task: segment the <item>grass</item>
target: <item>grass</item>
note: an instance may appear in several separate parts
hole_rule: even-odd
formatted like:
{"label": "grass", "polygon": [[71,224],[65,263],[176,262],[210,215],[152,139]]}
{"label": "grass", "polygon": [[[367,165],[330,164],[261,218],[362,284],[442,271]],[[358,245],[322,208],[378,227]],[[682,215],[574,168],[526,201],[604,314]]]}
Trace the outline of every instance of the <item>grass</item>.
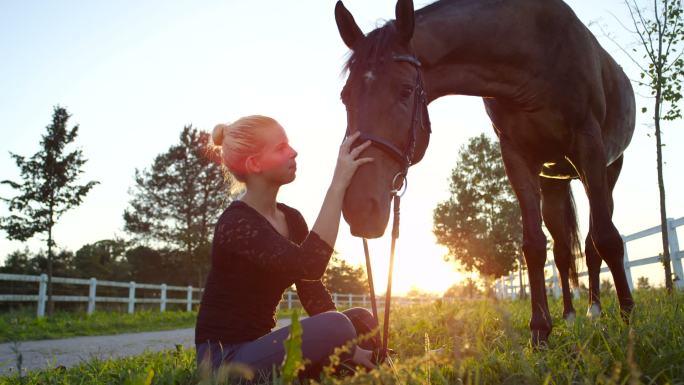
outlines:
{"label": "grass", "polygon": [[195,327],[197,312],[173,311],[162,312],[145,310],[137,311],[132,314],[117,312],[100,312],[96,311],[89,315],[84,312],[57,312],[50,318],[36,318],[34,309],[11,312],[0,315],[0,342],[35,340],[65,338],[77,336],[105,335],[122,333],[165,330]]}
{"label": "grass", "polygon": [[[21,341],[65,338],[81,336],[110,335],[124,333],[170,330],[180,328],[190,328],[195,326],[197,315],[197,311],[168,311],[164,312],[145,310],[139,310],[131,314],[113,311],[109,312],[94,312],[89,315],[85,312],[56,312],[53,317],[36,318],[34,308],[26,308],[22,310],[0,314],[0,343],[15,341]],[[289,309],[278,310],[277,318],[289,318],[292,313]]]}
{"label": "grass", "polygon": [[[530,347],[528,326],[530,302],[481,300],[398,307],[393,311],[390,344],[398,353],[393,369],[385,365],[379,369],[342,378],[328,375],[316,382],[322,384],[461,384],[468,385],[491,384],[684,384],[684,295],[680,293],[670,296],[661,291],[635,292],[637,306],[630,325],[626,325],[620,320],[614,295],[604,298],[604,316],[596,322],[580,316],[569,326],[559,317],[563,309],[559,300],[550,303],[555,322],[549,346],[541,350]],[[91,361],[70,369],[38,371],[6,378],[9,384],[223,384],[226,375],[246,372],[240,367],[227,368],[215,378],[196,368],[194,349],[184,349],[180,346],[175,350],[107,361]],[[444,347],[444,353],[438,356],[425,351]],[[284,384],[281,377],[258,384]],[[586,300],[576,300],[578,310],[586,306]]]}

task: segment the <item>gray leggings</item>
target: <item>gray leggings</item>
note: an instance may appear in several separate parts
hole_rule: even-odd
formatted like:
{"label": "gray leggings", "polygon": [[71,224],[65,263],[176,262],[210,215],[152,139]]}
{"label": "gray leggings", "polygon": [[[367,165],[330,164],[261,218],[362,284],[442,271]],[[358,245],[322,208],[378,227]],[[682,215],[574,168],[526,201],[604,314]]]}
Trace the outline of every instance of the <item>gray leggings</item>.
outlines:
{"label": "gray leggings", "polygon": [[[310,361],[301,375],[302,377],[317,378],[323,367],[329,363],[328,357],[333,353],[335,348],[342,346],[348,341],[360,335],[369,333],[379,325],[369,311],[364,308],[351,308],[343,312],[329,311],[301,320],[302,328],[302,350],[304,358]],[[279,368],[283,361],[285,353],[283,343],[289,334],[290,330],[289,326],[274,331],[255,340],[238,344],[222,345],[217,342],[207,342],[196,345],[198,367],[205,354],[212,364],[212,368],[216,370],[223,362],[231,362],[247,364],[257,372],[257,380],[261,376],[269,378],[273,367]],[[360,342],[359,346],[368,350],[379,348],[378,332],[372,338]],[[350,358],[352,354],[346,353],[339,357],[344,361]]]}

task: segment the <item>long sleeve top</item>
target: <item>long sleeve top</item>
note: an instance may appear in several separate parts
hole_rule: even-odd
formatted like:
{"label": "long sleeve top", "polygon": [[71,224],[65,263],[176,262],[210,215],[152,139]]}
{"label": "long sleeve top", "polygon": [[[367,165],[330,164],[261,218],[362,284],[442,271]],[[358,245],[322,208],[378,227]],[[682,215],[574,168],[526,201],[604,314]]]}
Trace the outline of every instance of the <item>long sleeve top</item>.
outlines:
{"label": "long sleeve top", "polygon": [[276,309],[285,290],[294,284],[301,303],[310,316],[329,310],[335,310],[335,306],[329,293],[321,280],[334,249],[313,232],[309,232],[307,224],[298,210],[277,202],[278,207],[285,215],[290,238],[284,237],[257,211],[242,201],[234,200],[222,213],[215,227],[211,253],[211,266],[200,303],[194,339],[197,344],[209,341],[230,344],[251,341],[269,333],[276,324]]}

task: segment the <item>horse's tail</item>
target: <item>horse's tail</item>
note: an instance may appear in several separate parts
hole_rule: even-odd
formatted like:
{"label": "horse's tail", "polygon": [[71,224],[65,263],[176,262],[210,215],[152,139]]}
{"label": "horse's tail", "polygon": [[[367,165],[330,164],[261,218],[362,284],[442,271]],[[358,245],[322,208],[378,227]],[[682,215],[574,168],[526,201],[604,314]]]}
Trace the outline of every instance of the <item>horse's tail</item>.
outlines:
{"label": "horse's tail", "polygon": [[565,221],[570,237],[570,250],[569,277],[574,287],[579,287],[577,267],[577,260],[582,260],[582,250],[579,229],[577,219],[575,202],[571,187],[568,185],[568,190],[567,199],[565,207]]}

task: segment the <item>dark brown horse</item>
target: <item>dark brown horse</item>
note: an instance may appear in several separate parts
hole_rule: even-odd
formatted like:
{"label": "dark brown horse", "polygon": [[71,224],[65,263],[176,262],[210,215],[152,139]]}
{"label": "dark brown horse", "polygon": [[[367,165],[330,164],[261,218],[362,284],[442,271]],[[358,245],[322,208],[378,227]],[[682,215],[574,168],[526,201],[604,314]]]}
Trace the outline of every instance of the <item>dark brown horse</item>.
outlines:
{"label": "dark brown horse", "polygon": [[346,194],[343,213],[354,235],[372,238],[383,235],[389,218],[390,194],[394,176],[406,166],[418,162],[429,142],[429,122],[426,115],[417,123],[416,117],[426,104],[442,96],[455,94],[481,96],[500,141],[501,151],[507,174],[520,204],[523,224],[523,251],[528,268],[532,306],[530,325],[534,344],[546,341],[552,328],[545,287],[546,238],[542,230],[542,219],[554,240],[554,255],[563,283],[564,317],[575,317],[568,280],[576,281],[575,258],[580,255],[574,206],[569,183],[571,179],[579,179],[585,187],[590,206],[590,228],[585,244],[590,290],[589,316],[600,314],[599,277],[601,261],[605,260],[612,273],[623,316],[628,317],[634,305],[623,267],[623,242],[611,219],[613,208],[612,191],[621,169],[623,154],[633,135],[635,119],[635,102],[630,80],[568,6],[560,0],[442,0],[414,12],[412,0],[397,0],[395,19],[365,36],[341,1],[335,7],[336,21],[343,41],[353,52],[346,66],[350,73],[341,95],[348,112],[348,133],[360,130],[377,145],[368,148],[363,156],[372,156],[377,160],[357,172]]}

